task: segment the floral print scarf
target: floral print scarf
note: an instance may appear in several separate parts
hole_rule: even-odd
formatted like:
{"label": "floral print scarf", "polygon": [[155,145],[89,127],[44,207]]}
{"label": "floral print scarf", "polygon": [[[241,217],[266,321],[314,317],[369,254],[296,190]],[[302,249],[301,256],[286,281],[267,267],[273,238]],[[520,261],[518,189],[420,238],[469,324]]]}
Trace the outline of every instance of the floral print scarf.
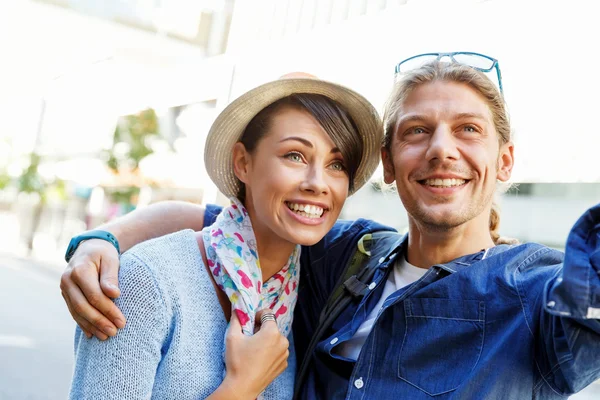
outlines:
{"label": "floral print scarf", "polygon": [[297,289],[299,274],[300,245],[296,245],[285,266],[267,281],[263,283],[261,269],[258,257],[256,240],[247,211],[237,198],[231,198],[232,204],[221,212],[214,224],[203,229],[203,239],[209,268],[218,286],[226,293],[237,316],[242,326],[242,331],[247,335],[252,335],[254,331],[256,311],[269,307],[275,314],[280,332],[287,337],[291,329],[293,318],[293,312],[297,299]]}

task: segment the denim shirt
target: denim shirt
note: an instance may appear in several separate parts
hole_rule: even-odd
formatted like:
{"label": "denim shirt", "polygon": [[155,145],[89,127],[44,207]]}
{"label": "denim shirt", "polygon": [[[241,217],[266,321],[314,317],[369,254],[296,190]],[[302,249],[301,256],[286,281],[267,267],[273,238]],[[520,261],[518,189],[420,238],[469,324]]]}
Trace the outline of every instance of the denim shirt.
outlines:
{"label": "denim shirt", "polygon": [[[421,279],[391,295],[385,302],[356,362],[337,355],[333,350],[353,335],[375,305],[397,257],[404,257],[407,240],[403,239],[382,258],[374,279],[374,287],[363,299],[350,305],[335,322],[327,338],[320,342],[312,359],[309,376],[300,396],[304,399],[562,399],[582,389],[600,376],[600,204],[585,213],[576,223],[568,237],[566,254],[538,244],[530,243],[517,246],[498,246],[442,264],[432,266]],[[386,228],[371,221],[358,220],[353,222],[338,222],[327,236],[315,246],[303,248],[299,299],[295,314],[294,332],[299,363],[302,357],[326,300],[362,234]]]}

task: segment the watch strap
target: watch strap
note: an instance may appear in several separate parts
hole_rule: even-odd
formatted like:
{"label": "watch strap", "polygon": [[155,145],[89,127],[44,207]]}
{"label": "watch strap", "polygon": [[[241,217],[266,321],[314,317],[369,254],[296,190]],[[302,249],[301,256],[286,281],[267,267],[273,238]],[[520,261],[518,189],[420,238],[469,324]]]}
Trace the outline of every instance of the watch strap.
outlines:
{"label": "watch strap", "polygon": [[107,241],[113,245],[117,251],[119,255],[121,254],[119,245],[118,241],[114,235],[107,231],[101,230],[91,230],[79,235],[72,238],[65,254],[65,260],[69,262],[81,242],[91,239],[99,239]]}

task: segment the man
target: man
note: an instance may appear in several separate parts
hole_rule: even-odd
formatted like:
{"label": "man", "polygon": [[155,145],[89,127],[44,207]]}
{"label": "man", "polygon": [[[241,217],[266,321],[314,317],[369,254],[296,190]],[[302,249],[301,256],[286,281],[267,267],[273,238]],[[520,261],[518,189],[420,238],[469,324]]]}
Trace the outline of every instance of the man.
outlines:
{"label": "man", "polygon": [[[437,61],[403,73],[388,102],[384,116],[386,133],[382,154],[385,183],[396,182],[400,198],[409,216],[409,234],[384,251],[367,294],[351,303],[339,316],[310,356],[309,376],[302,383],[299,398],[348,399],[496,399],[561,399],[584,388],[600,376],[600,206],[593,207],[577,222],[568,239],[566,255],[538,244],[498,245],[498,215],[492,202],[498,181],[506,182],[512,174],[514,146],[510,140],[510,127],[502,96],[478,66],[463,65],[451,54],[451,64]],[[317,325],[320,313],[363,234],[387,229],[371,221],[360,220],[351,222],[338,222],[321,243],[302,250],[302,276],[294,327],[295,344],[300,360]],[[107,337],[97,327],[111,326],[109,320],[123,318],[97,287],[99,267],[104,293],[116,296],[116,252],[106,241],[89,241],[80,246],[62,279],[63,293],[78,323],[91,334]],[[161,204],[107,226],[127,248],[143,238],[146,226],[155,226],[166,219],[164,213],[181,219],[158,227],[155,235],[186,227],[197,229],[210,223],[217,208],[209,207],[206,213],[188,204]]]}

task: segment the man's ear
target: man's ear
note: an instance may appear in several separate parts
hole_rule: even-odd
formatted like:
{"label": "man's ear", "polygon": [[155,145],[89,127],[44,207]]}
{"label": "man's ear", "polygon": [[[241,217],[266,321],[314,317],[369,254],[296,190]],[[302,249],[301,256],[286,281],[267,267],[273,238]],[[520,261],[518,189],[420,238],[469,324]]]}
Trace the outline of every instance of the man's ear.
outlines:
{"label": "man's ear", "polygon": [[497,179],[503,182],[505,182],[509,180],[511,176],[514,163],[514,144],[510,141],[502,145],[501,145],[499,153],[498,162]]}
{"label": "man's ear", "polygon": [[242,183],[247,184],[251,158],[245,147],[241,142],[237,142],[234,146],[232,152],[233,164],[234,168],[234,172],[236,176]]}
{"label": "man's ear", "polygon": [[384,178],[384,182],[387,184],[392,184],[395,180],[395,172],[392,157],[390,152],[387,148],[383,147],[381,149],[381,156],[383,168]]}

